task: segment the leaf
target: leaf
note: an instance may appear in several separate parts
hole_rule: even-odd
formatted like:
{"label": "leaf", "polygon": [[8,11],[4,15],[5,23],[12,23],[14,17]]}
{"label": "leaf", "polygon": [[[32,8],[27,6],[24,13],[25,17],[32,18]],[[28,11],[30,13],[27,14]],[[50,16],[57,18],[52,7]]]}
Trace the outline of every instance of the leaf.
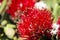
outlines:
{"label": "leaf", "polygon": [[12,39],[15,34],[15,30],[11,28],[7,27],[6,28],[5,26],[4,31],[8,38]]}
{"label": "leaf", "polygon": [[16,28],[16,25],[11,24],[7,24],[7,26],[5,27],[12,28]]}

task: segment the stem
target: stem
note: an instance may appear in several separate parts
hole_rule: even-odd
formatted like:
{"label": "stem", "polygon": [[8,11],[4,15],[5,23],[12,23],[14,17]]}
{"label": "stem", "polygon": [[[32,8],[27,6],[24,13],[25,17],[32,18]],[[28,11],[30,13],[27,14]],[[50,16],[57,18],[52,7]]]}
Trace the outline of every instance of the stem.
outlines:
{"label": "stem", "polygon": [[53,9],[53,14],[55,18],[54,17],[54,22],[56,22],[58,18],[57,17],[58,6],[60,6],[56,3]]}
{"label": "stem", "polygon": [[7,0],[3,0],[2,5],[0,7],[0,14],[2,12],[5,7],[7,3]]}
{"label": "stem", "polygon": [[0,23],[2,22],[4,18],[5,12],[3,12],[3,15],[2,13]]}

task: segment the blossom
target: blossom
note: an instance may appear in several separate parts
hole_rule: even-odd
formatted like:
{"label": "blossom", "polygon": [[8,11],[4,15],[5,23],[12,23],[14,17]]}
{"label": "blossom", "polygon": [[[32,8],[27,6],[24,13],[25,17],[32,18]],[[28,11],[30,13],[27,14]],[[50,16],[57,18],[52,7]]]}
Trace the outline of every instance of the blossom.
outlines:
{"label": "blossom", "polygon": [[57,23],[59,25],[58,32],[57,33],[59,39],[60,37],[60,18],[59,16]]}
{"label": "blossom", "polygon": [[28,9],[28,10],[24,12],[25,13],[20,16],[21,20],[18,24],[17,27],[18,30],[21,37],[26,38],[28,39],[26,40],[38,40],[39,39],[41,35],[43,35],[46,30],[50,30],[51,29],[52,21],[53,21],[52,17],[52,13],[49,11],[45,9],[41,10],[36,9],[32,8],[34,9]]}
{"label": "blossom", "polygon": [[[34,5],[36,1],[37,0],[12,0],[11,4],[9,6],[9,10],[8,8],[7,13],[14,17],[15,16],[15,12],[18,10],[23,11],[27,9],[28,8],[34,7]],[[17,14],[18,14],[18,13],[17,12]]]}
{"label": "blossom", "polygon": [[58,24],[60,24],[60,18],[59,16],[57,23]]}

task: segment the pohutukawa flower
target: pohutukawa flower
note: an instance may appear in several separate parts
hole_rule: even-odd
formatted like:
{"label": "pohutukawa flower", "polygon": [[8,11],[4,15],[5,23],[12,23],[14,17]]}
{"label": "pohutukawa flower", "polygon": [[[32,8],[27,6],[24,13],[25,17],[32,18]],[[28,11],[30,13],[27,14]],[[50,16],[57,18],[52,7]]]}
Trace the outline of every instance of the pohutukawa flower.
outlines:
{"label": "pohutukawa flower", "polygon": [[41,35],[43,35],[46,30],[50,30],[51,28],[52,23],[53,19],[52,18],[52,14],[49,10],[45,9],[41,10],[35,9],[28,9],[28,10],[24,12],[25,13],[20,16],[21,20],[18,24],[17,27],[18,30],[21,37],[26,38],[28,38],[25,40],[38,40],[39,39]]}
{"label": "pohutukawa flower", "polygon": [[60,38],[60,16],[57,22],[57,23],[59,26],[57,34],[58,34],[58,38]]}
{"label": "pohutukawa flower", "polygon": [[60,18],[59,16],[57,23],[58,24],[60,24]]}
{"label": "pohutukawa flower", "polygon": [[22,11],[27,9],[28,8],[34,7],[34,5],[36,1],[37,0],[12,0],[12,3],[10,5],[8,10],[7,11],[10,15],[15,16],[15,12],[18,10],[21,10]]}

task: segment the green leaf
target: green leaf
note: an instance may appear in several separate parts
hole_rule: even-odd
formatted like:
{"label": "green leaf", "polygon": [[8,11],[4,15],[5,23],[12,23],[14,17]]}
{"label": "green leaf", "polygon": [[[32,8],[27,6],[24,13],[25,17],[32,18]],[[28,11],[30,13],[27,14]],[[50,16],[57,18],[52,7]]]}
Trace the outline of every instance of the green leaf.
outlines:
{"label": "green leaf", "polygon": [[13,38],[15,34],[15,30],[11,28],[7,27],[6,28],[5,26],[4,31],[8,38],[12,39]]}
{"label": "green leaf", "polygon": [[7,20],[3,20],[1,23],[2,27],[3,26],[7,24]]}
{"label": "green leaf", "polygon": [[16,25],[11,24],[7,24],[7,26],[5,27],[12,28],[16,28]]}

